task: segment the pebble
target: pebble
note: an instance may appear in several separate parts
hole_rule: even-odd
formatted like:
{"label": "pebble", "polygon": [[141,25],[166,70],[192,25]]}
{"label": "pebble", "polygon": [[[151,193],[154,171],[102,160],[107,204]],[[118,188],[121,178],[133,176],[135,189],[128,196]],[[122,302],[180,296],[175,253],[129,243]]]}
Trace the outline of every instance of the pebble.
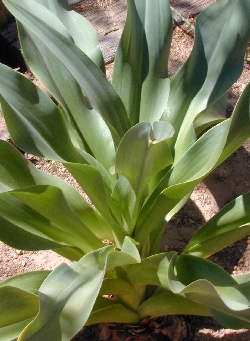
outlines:
{"label": "pebble", "polygon": [[19,250],[16,250],[17,255],[23,255],[23,251]]}
{"label": "pebble", "polygon": [[22,266],[25,267],[26,265],[26,261],[23,260],[22,262]]}

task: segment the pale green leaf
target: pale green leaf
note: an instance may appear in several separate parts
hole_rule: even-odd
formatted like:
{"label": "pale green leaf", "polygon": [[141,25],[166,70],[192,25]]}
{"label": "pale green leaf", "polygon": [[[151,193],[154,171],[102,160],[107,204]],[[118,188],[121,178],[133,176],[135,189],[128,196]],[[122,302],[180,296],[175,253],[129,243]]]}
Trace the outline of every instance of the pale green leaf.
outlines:
{"label": "pale green leaf", "polygon": [[69,241],[72,234],[74,241],[78,240],[78,243],[71,246],[76,246],[85,253],[86,253],[102,246],[102,242],[95,236],[94,231],[91,231],[77,215],[70,206],[62,192],[59,188],[51,186],[40,186],[36,185],[36,186],[29,187],[15,191],[12,191],[10,194],[18,199],[23,203],[37,212],[54,224],[60,227],[68,235]]}
{"label": "pale green leaf", "polygon": [[[69,241],[74,245],[79,245],[79,239],[65,232],[56,225],[50,223],[50,221],[16,199],[8,193],[3,193],[0,195],[1,227],[0,232],[1,236],[0,239],[9,245],[21,249],[28,249],[32,250],[45,249],[55,249],[62,255],[61,247],[65,248],[64,256],[71,258],[73,257],[65,254],[77,251],[68,248]],[[0,163],[1,177],[0,192],[36,185],[56,185],[62,190],[71,206],[80,219],[84,218],[84,222],[92,229],[93,227],[99,237],[102,233],[102,229],[104,221],[100,216],[84,199],[77,190],[61,179],[41,171],[25,159],[13,146],[6,142],[0,140]],[[73,259],[79,259],[83,254],[78,250],[78,256],[74,255]]]}
{"label": "pale green leaf", "polygon": [[201,134],[204,131],[214,125],[223,121],[226,117],[227,96],[228,95],[223,95],[220,99],[206,109],[200,113],[196,119],[195,118],[194,125],[195,131],[197,135]]}
{"label": "pale green leaf", "polygon": [[180,295],[175,294],[170,291],[165,291],[160,294],[151,297],[145,301],[139,306],[138,311],[141,317],[145,318],[149,316],[153,318],[154,317],[164,316],[169,315],[190,315],[207,316],[211,315],[210,311],[206,307],[202,305],[192,301]]}
{"label": "pale green leaf", "polygon": [[10,326],[19,322],[27,320],[35,317],[38,311],[39,307],[39,301],[38,296],[21,289],[10,286],[2,286],[0,289],[0,328]]}
{"label": "pale green leaf", "polygon": [[[74,262],[70,267],[63,263],[51,273],[46,279],[39,290],[40,306],[39,314],[19,336],[19,341],[47,341],[50,337],[53,329],[53,341],[69,341],[82,327],[87,321],[100,291],[106,270],[110,267],[130,264],[139,262],[133,256],[126,253],[128,250],[126,246],[123,251],[113,251],[115,248],[108,246],[96,251],[90,252],[77,262]],[[131,316],[127,315],[129,320],[138,321],[138,315],[128,309],[124,308],[126,312],[130,312]],[[131,240],[127,242],[135,245]]]}
{"label": "pale green leaf", "polygon": [[[217,265],[201,258],[193,256],[181,255],[179,258],[175,252],[169,252],[152,256],[144,259],[140,264],[131,265],[128,271],[129,279],[134,286],[147,285],[153,285],[163,288],[156,290],[155,294],[149,300],[142,303],[138,310],[142,316],[149,316],[151,310],[153,316],[159,316],[157,312],[157,305],[159,305],[159,314],[176,314],[184,314],[189,310],[188,314],[192,313],[200,315],[213,315],[215,311],[224,316],[228,316],[228,323],[220,319],[227,327],[232,328],[247,327],[250,321],[249,308],[250,299],[249,290],[249,277],[238,282],[225,271]],[[168,297],[169,301],[163,304],[163,299]],[[197,312],[200,307],[200,313]]]}
{"label": "pale green leaf", "polygon": [[7,286],[9,286],[17,288],[21,290],[23,290],[33,294],[38,294],[38,290],[41,285],[46,278],[50,273],[52,271],[46,271],[42,270],[44,271],[37,271],[29,272],[17,275],[0,282],[0,287]]}
{"label": "pale green leaf", "polygon": [[86,324],[87,325],[98,323],[102,323],[109,322],[113,323],[115,322],[120,323],[135,324],[135,325],[139,323],[140,319],[139,315],[132,310],[129,309],[123,305],[119,303],[115,303],[105,298],[99,297],[97,300],[92,312]]}
{"label": "pale green leaf", "polygon": [[168,2],[161,0],[156,0],[153,2],[150,0],[129,0],[128,3],[127,17],[124,30],[116,54],[112,82],[116,90],[123,100],[133,125],[139,122],[146,121],[152,123],[159,120],[162,115],[167,103],[169,90],[168,65],[168,58],[172,34],[172,21],[170,9]]}
{"label": "pale green leaf", "polygon": [[70,172],[81,186],[90,199],[93,204],[100,213],[100,214],[104,216],[107,221],[112,221],[112,218],[110,214],[108,204],[107,197],[111,197],[111,190],[108,185],[104,182],[102,177],[99,171],[95,167],[88,165],[84,165],[72,163],[65,163],[65,165]]}
{"label": "pale green leaf", "polygon": [[136,264],[141,262],[141,258],[137,248],[135,244],[137,244],[133,239],[127,236],[126,236],[121,247],[121,251],[116,251],[116,250],[109,254],[107,265],[107,269],[111,269],[117,267],[118,267],[129,264]]}
{"label": "pale green leaf", "polygon": [[53,341],[69,341],[82,327],[86,322],[94,304],[101,286],[106,266],[106,258],[113,248],[107,247],[99,251],[92,252],[82,258],[79,262],[75,263],[70,267],[65,264],[61,265],[50,274],[40,288],[39,292],[40,304],[39,314],[19,336],[19,341],[36,341],[49,340],[53,334]]}
{"label": "pale green leaf", "polygon": [[[36,76],[45,86],[62,107],[69,121],[68,127],[71,132],[71,136],[80,147],[88,150],[109,169],[114,161],[114,146],[112,137],[108,126],[99,114],[90,108],[88,101],[85,97],[80,87],[66,67],[60,61],[31,31],[26,29],[19,22],[19,34],[23,51],[26,59],[32,71]],[[55,2],[47,1],[46,4],[52,11],[60,17],[73,36],[77,35],[77,40],[86,54],[86,49],[90,47],[89,41],[96,40],[92,37],[93,29],[88,21],[80,15],[71,11],[65,10]],[[90,54],[97,53],[97,59],[100,51],[94,41]],[[83,29],[82,25],[78,25],[80,20],[85,22],[83,26],[87,25],[87,29]],[[82,38],[90,33],[91,37]],[[63,30],[59,27],[59,32],[63,34]],[[73,30],[77,24],[77,30]],[[67,87],[65,87],[65,81],[67,81]]]}
{"label": "pale green leaf", "polygon": [[24,76],[0,63],[0,77],[6,81],[0,83],[0,100],[5,120],[10,134],[15,144],[25,151],[35,155],[42,156],[49,159],[73,161],[83,161],[80,155],[71,142],[62,114],[53,102],[36,86]]}
{"label": "pale green leaf", "polygon": [[53,13],[57,16],[67,29],[76,44],[98,67],[104,71],[105,69],[104,60],[101,51],[99,47],[99,43],[96,31],[89,21],[83,16],[74,11],[72,11],[69,5],[67,0],[54,1],[48,0],[35,0],[35,2],[40,4],[46,7]]}
{"label": "pale green leaf", "polygon": [[32,320],[33,319],[29,319],[19,322],[18,322],[9,326],[4,327],[0,328],[0,341],[16,341],[19,335],[22,331]]}
{"label": "pale green leaf", "polygon": [[[220,287],[233,286],[238,283],[224,270],[216,264],[210,261],[196,257],[191,255],[181,254],[178,259],[176,259],[173,263],[172,273],[176,272],[175,275],[172,275],[172,281],[169,285],[175,285],[173,278],[177,279],[184,284],[188,286],[190,284],[199,280],[199,279],[203,279],[209,281],[212,285]],[[189,271],[185,271],[188,267]]]}
{"label": "pale green leaf", "polygon": [[[249,326],[250,318],[249,316],[250,308],[249,282],[245,282],[238,284],[233,277],[232,277],[221,268],[213,263],[195,256],[182,255],[175,264],[172,272],[176,272],[176,277],[188,285],[186,287],[178,292],[184,294],[189,299],[207,306],[218,321],[227,327],[232,328],[245,328]],[[175,282],[172,283],[174,290]],[[189,269],[188,272],[183,269]]]}
{"label": "pale green leaf", "polygon": [[[245,51],[250,38],[250,28],[245,23],[250,21],[250,4],[248,0],[221,0],[210,6],[199,15],[196,22],[194,47],[190,56],[186,62],[179,70],[173,78],[171,82],[171,88],[168,105],[163,117],[167,121],[172,124],[176,132],[174,139],[172,139],[172,147],[175,148],[177,159],[190,147],[193,142],[192,124],[196,116],[219,99],[239,77],[243,69]],[[177,143],[174,147],[174,145],[177,138]]]}
{"label": "pale green leaf", "polygon": [[92,107],[100,113],[104,119],[116,129],[121,137],[127,131],[130,125],[125,108],[120,98],[102,72],[96,66],[71,40],[60,33],[57,27],[62,25],[58,18],[44,7],[38,4],[34,5],[30,0],[23,0],[19,1],[13,0],[3,0],[6,6],[17,19],[19,21],[36,36],[37,36],[44,45],[62,62],[82,88]]}
{"label": "pale green leaf", "polygon": [[116,184],[112,193],[112,197],[114,204],[116,204],[119,210],[117,214],[116,213],[116,218],[124,228],[127,232],[131,233],[132,232],[131,227],[131,223],[133,216],[135,208],[136,196],[131,184],[128,180],[128,179],[123,176],[120,176],[116,183]]}
{"label": "pale green leaf", "polygon": [[141,262],[141,258],[140,255],[136,246],[140,245],[137,242],[131,238],[127,236],[126,236],[122,245],[121,252],[122,252],[131,256],[132,257],[139,263]]}
{"label": "pale green leaf", "polygon": [[230,121],[231,121],[226,143],[222,153],[214,168],[220,164],[227,158],[245,142],[250,135],[250,82],[244,90],[239,99],[233,111]]}
{"label": "pale green leaf", "polygon": [[[168,253],[164,253],[151,256],[143,259],[141,263],[139,264],[135,264],[130,266],[128,270],[128,277],[131,283],[136,287],[136,286],[147,285],[162,286],[161,281],[159,277],[158,272],[159,265],[162,260],[166,258],[170,263],[171,258],[175,255],[175,252],[170,252]],[[165,270],[164,276],[167,276],[166,269]]]}
{"label": "pale green leaf", "polygon": [[123,304],[128,308],[129,308],[134,311],[138,308],[139,305],[142,298],[139,292],[129,283],[121,279],[105,279],[103,282],[102,287],[100,291],[100,296],[107,295],[105,296],[110,295],[114,296],[114,303],[119,303]]}
{"label": "pale green leaf", "polygon": [[[165,217],[194,187],[198,183],[211,171],[219,158],[225,144],[230,124],[230,121],[224,121],[211,129],[200,138],[184,155],[179,161],[162,180],[156,189],[149,198],[142,210],[139,218],[136,233],[136,240],[141,240],[141,237],[145,238],[152,230],[157,225],[162,221]],[[214,153],[210,153],[212,149]]]}
{"label": "pale green leaf", "polygon": [[[8,193],[2,193],[0,196],[0,226],[1,224],[0,233],[0,240],[6,244],[17,249],[30,250],[58,249],[70,246],[81,246],[78,239],[67,233],[41,215],[25,205]],[[83,251],[79,254],[83,255]]]}
{"label": "pale green leaf", "polygon": [[[50,271],[35,271],[18,275],[1,282],[0,285],[0,292],[6,294],[6,290],[12,294],[8,298],[8,306],[6,311],[5,303],[5,299],[0,301],[0,314],[5,315],[0,318],[0,341],[9,341],[17,338],[21,332],[31,321],[38,311],[38,298],[35,300],[33,294],[38,295],[38,290],[41,285],[48,275],[49,275]],[[27,310],[33,312],[32,318],[27,318]],[[4,318],[8,318],[8,324],[4,327],[2,327],[2,323],[4,323]],[[34,303],[35,301],[35,305],[30,307]],[[12,300],[15,300],[13,304]],[[29,293],[33,295],[29,295]]]}
{"label": "pale green leaf", "polygon": [[192,238],[189,242],[184,251],[184,253],[193,254],[205,258],[234,242],[242,238],[250,233],[250,193],[247,193],[237,198],[221,210],[200,229]]}
{"label": "pale green leaf", "polygon": [[[194,187],[198,183],[237,149],[250,135],[250,83],[244,91],[235,108],[230,119],[224,121],[209,130],[196,141],[161,181],[144,206],[139,217],[138,222],[137,235],[136,240],[143,233],[145,238],[150,232],[154,226],[160,222]],[[142,221],[147,215],[147,217],[144,221],[144,228],[141,227]]]}
{"label": "pale green leaf", "polygon": [[172,163],[172,156],[166,140],[170,138],[173,134],[173,130],[167,122],[159,122],[153,126],[153,130],[149,122],[144,122],[138,124],[129,130],[125,135],[120,144],[117,152],[115,169],[117,173],[120,173],[126,177],[130,182],[137,196],[141,194],[151,177]]}

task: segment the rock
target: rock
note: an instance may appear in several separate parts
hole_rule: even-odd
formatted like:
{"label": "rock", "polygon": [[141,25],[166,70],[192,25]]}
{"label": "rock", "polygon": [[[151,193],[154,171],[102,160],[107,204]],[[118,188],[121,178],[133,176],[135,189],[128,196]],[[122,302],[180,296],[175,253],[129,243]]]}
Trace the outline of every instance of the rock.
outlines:
{"label": "rock", "polygon": [[21,250],[16,250],[17,255],[23,255],[23,251]]}
{"label": "rock", "polygon": [[3,116],[2,117],[1,106],[0,109],[0,139],[2,140],[9,141],[10,137],[5,124]]}

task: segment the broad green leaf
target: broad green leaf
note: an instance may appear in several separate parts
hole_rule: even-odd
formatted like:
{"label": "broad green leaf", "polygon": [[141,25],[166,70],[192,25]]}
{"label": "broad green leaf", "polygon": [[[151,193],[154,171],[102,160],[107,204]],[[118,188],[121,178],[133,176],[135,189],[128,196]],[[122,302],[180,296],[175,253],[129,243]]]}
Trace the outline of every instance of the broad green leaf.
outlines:
{"label": "broad green leaf", "polygon": [[[79,192],[72,186],[63,180],[57,177],[39,170],[31,163],[26,160],[19,151],[7,142],[0,140],[0,163],[1,175],[0,192],[2,192],[29,186],[38,185],[49,185],[56,186],[61,189],[67,198],[68,201],[80,218],[84,217],[84,221],[95,226],[101,225],[103,221],[94,209],[90,206]],[[88,156],[87,162],[92,162],[90,155],[81,152],[84,158]],[[20,174],[16,173],[20,171]]]}
{"label": "broad green leaf", "polygon": [[[250,4],[248,0],[221,0],[210,6],[199,15],[196,22],[194,47],[190,56],[186,62],[172,79],[168,105],[163,117],[167,121],[172,124],[176,132],[174,139],[172,139],[172,146],[176,152],[176,158],[179,158],[190,147],[190,143],[194,142],[191,137],[193,121],[198,114],[217,101],[230,87],[237,79],[243,70],[245,49],[250,38],[250,30],[249,25],[244,24],[250,20]],[[174,147],[174,145],[177,137],[177,141]]]}
{"label": "broad green leaf", "polygon": [[112,251],[112,248],[107,247],[99,251],[92,252],[85,256],[78,263],[73,263],[71,267],[63,264],[56,268],[47,278],[40,288],[39,292],[40,306],[39,314],[19,336],[19,341],[30,340],[28,341],[49,340],[53,334],[53,341],[68,341],[80,330],[87,320],[96,299],[102,283],[105,271],[107,255]]}
{"label": "broad green leaf", "polygon": [[183,197],[181,201],[179,201],[179,203],[175,206],[174,207],[166,216],[165,219],[166,222],[170,221],[171,218],[185,205],[187,201],[190,197],[192,193],[192,191],[191,191]]}
{"label": "broad green leaf", "polygon": [[242,238],[250,233],[250,193],[247,193],[237,198],[221,210],[200,229],[191,239],[183,252],[185,253],[192,254],[205,258],[234,242]]}
{"label": "broad green leaf", "polygon": [[135,324],[135,325],[139,323],[140,319],[139,315],[132,310],[129,309],[123,305],[118,303],[115,303],[107,299],[100,297],[98,297],[95,305],[92,311],[86,324],[87,325],[98,323],[102,323],[109,322],[113,323],[115,322],[119,323]]}
{"label": "broad green leaf", "polygon": [[163,239],[163,235],[166,227],[166,222],[164,219],[163,221],[159,223],[159,225],[152,230],[149,236],[148,240],[149,244],[148,249],[148,253],[145,254],[145,256],[153,255],[159,253],[159,251],[161,248]]}
{"label": "broad green leaf", "polygon": [[81,186],[90,199],[93,204],[100,213],[100,214],[104,216],[107,221],[111,221],[113,220],[110,214],[108,204],[107,197],[111,197],[111,189],[105,184],[101,175],[99,171],[95,167],[88,165],[84,165],[71,163],[64,164],[70,172]]}
{"label": "broad green leaf", "polygon": [[[212,262],[195,256],[182,254],[177,261],[173,263],[173,267],[172,272],[175,273],[175,277],[184,284],[187,285],[200,279],[207,280],[215,286],[221,287],[232,286],[236,285],[238,283],[228,273],[216,264]],[[170,285],[175,285],[173,279]],[[188,269],[188,271],[185,270]]]}
{"label": "broad green leaf", "polygon": [[[212,128],[197,140],[174,166],[172,170],[163,178],[156,189],[151,195],[142,210],[138,220],[137,234],[136,241],[143,232],[145,238],[150,232],[155,224],[158,224],[183,198],[187,194],[214,169],[220,164],[240,146],[250,135],[250,83],[244,91],[236,106],[230,119],[226,120]],[[143,229],[141,225],[142,220],[147,214],[147,218],[144,221]]]}
{"label": "broad green leaf", "polygon": [[210,309],[210,311],[213,317],[222,325],[226,328],[236,329],[245,329],[249,327],[249,321],[247,318],[249,314],[249,310],[246,314],[246,318],[245,321],[242,319],[238,318],[237,314],[236,314],[232,316],[232,314],[227,314],[215,309]]}
{"label": "broad green leaf", "polygon": [[[171,172],[168,182],[169,186],[180,183],[186,182],[190,182],[206,175],[213,169],[219,158],[224,148],[230,127],[230,121],[228,120],[217,125],[211,129],[205,134],[195,143],[192,146],[182,157],[178,163],[176,163]],[[213,153],[210,152],[213,150]]]}
{"label": "broad green leaf", "polygon": [[[81,161],[81,157],[73,145],[68,134],[64,119],[61,113],[54,103],[36,86],[24,76],[0,63],[0,78],[5,80],[0,82],[0,100],[4,116],[10,135],[17,146],[33,155],[42,156],[46,158],[60,161],[64,160],[71,161]],[[18,125],[18,131],[16,128]]]}
{"label": "broad green leaf", "polygon": [[[133,232],[137,217],[145,198],[148,194],[148,185],[151,177],[172,163],[172,156],[168,144],[167,139],[173,135],[173,128],[166,122],[155,122],[151,128],[151,123],[144,122],[136,125],[127,132],[121,142],[118,148],[116,159],[115,171],[120,174],[126,177],[130,183],[135,194],[136,198],[135,204],[132,211],[124,211],[124,217],[128,226],[128,230],[131,234]],[[132,220],[129,219],[130,213]]]}
{"label": "broad green leaf", "polygon": [[245,142],[250,135],[250,82],[244,90],[237,103],[233,111],[232,116],[230,119],[231,122],[229,131],[224,149],[219,159],[214,168],[215,168],[219,165],[227,158]]}
{"label": "broad green leaf", "polygon": [[124,30],[116,54],[112,83],[123,100],[133,125],[139,122],[146,121],[152,123],[159,120],[162,115],[167,103],[169,90],[168,65],[168,58],[172,34],[172,21],[169,3],[163,0],[158,0],[153,2],[149,0],[129,0],[128,3],[127,17]]}
{"label": "broad green leaf", "polygon": [[201,134],[201,133],[212,126],[225,120],[226,116],[227,96],[228,95],[223,95],[220,99],[206,109],[198,115],[199,116],[195,119],[194,124],[195,131],[197,135]]}
{"label": "broad green leaf", "polygon": [[40,186],[36,185],[28,188],[12,191],[10,194],[18,199],[26,205],[34,210],[50,221],[53,224],[55,224],[68,234],[69,241],[72,234],[74,239],[78,240],[78,242],[76,246],[85,253],[97,248],[102,247],[102,242],[95,236],[94,231],[91,231],[77,215],[70,206],[61,190],[56,187],[50,186]]}
{"label": "broad green leaf", "polygon": [[131,238],[127,236],[126,236],[122,245],[121,252],[125,253],[129,255],[135,259],[136,261],[136,262],[140,263],[141,261],[141,259],[140,255],[136,246],[140,245],[137,242]]}
{"label": "broad green leaf", "polygon": [[48,0],[35,0],[35,2],[40,4],[46,7],[53,13],[57,16],[67,29],[74,41],[77,46],[105,73],[105,68],[104,61],[99,45],[98,37],[96,32],[94,28],[88,20],[83,16],[72,10],[68,4],[67,0],[54,1]]}
{"label": "broad green leaf", "polygon": [[[8,306],[7,311],[5,305],[5,299],[0,301],[0,314],[4,315],[4,319],[8,317],[8,324],[4,327],[2,327],[2,323],[4,323],[3,317],[0,317],[0,341],[8,341],[16,339],[23,329],[31,322],[32,318],[28,318],[27,317],[27,312],[29,311],[33,312],[32,317],[34,317],[38,311],[38,299],[34,299],[34,294],[38,296],[38,290],[42,283],[46,278],[49,275],[50,271],[36,271],[15,276],[4,281],[0,282],[0,296],[6,294],[6,290],[10,293],[11,291],[11,296],[8,302]],[[34,304],[35,301],[35,305],[30,307],[30,304]],[[10,300],[15,300],[14,303]],[[34,307],[36,308],[34,312]],[[32,294],[31,296],[28,293]]]}
{"label": "broad green leaf", "polygon": [[0,287],[7,286],[18,288],[18,289],[26,291],[33,294],[38,294],[38,290],[41,285],[46,278],[50,273],[52,271],[46,271],[42,270],[44,271],[39,271],[29,272],[14,276],[5,280],[1,282],[0,283]]}
{"label": "broad green leaf", "polygon": [[136,125],[127,132],[120,144],[117,152],[115,169],[117,173],[120,173],[126,177],[130,182],[137,196],[141,194],[151,177],[172,163],[172,156],[166,140],[170,138],[174,133],[172,127],[166,122],[155,122],[152,128],[150,123],[144,122]]}
{"label": "broad green leaf", "polygon": [[243,283],[249,282],[250,278],[250,273],[244,273],[246,274],[234,275],[234,280],[238,283],[240,284]]}
{"label": "broad green leaf", "polygon": [[[53,271],[46,279],[39,290],[40,308],[38,315],[25,329],[19,337],[18,341],[47,341],[50,337],[53,329],[53,341],[69,341],[82,327],[86,323],[88,319],[101,288],[106,270],[110,267],[139,262],[132,255],[127,254],[128,248],[124,244],[123,251],[113,251],[114,247],[104,247],[99,250],[91,252],[86,255],[79,261],[73,263],[70,267],[63,263]],[[134,318],[138,321],[137,315],[132,312],[132,317],[128,316],[129,319]],[[127,240],[127,244],[134,244],[131,240]],[[119,260],[119,253],[122,254]],[[127,308],[125,312],[130,312]]]}
{"label": "broad green leaf", "polygon": [[[159,184],[158,186],[142,209],[138,222],[135,239],[140,240],[150,233],[156,224],[158,225],[165,217],[194,187],[198,183],[211,171],[219,158],[226,140],[229,127],[229,121],[224,121],[211,129],[200,138],[183,156],[179,161]],[[144,222],[140,221],[145,214]],[[211,155],[211,148],[213,149],[213,153]]]}
{"label": "broad green leaf", "polygon": [[[85,151],[83,150],[79,150],[82,156],[86,162],[86,164],[88,164],[92,166],[98,170],[104,182],[108,187],[112,189],[114,186],[117,180],[117,178],[116,176],[111,170],[113,166],[107,170],[104,167],[96,158]],[[66,167],[71,167],[71,171],[76,173],[77,174],[75,167],[73,167],[73,164],[78,164],[76,163],[65,163],[67,162],[63,163],[65,166]],[[79,166],[76,166],[76,167],[77,168]]]}
{"label": "broad green leaf", "polygon": [[[206,305],[214,316],[221,323],[227,327],[232,328],[245,328],[249,326],[250,320],[250,308],[249,310],[250,300],[249,290],[250,284],[246,282],[239,284],[222,269],[213,263],[195,256],[186,255],[182,255],[175,264],[175,268],[176,276],[187,283],[190,283],[182,290],[178,292],[184,294],[187,298],[199,303]],[[188,267],[189,271],[184,271]]]}
{"label": "broad green leaf", "polygon": [[101,71],[96,66],[73,42],[58,31],[57,27],[62,25],[55,15],[44,7],[38,4],[34,5],[30,0],[23,0],[19,1],[13,0],[4,0],[4,3],[11,12],[28,30],[31,30],[34,35],[38,37],[43,44],[62,62],[82,88],[89,101],[94,109],[101,114],[104,119],[122,136],[128,129],[130,125],[125,108],[120,98],[114,90],[112,86]]}
{"label": "broad green leaf", "polygon": [[141,297],[140,293],[129,283],[123,280],[119,279],[105,279],[103,282],[102,287],[100,291],[100,296],[106,295],[110,295],[114,296],[114,303],[120,303],[131,309],[131,310],[135,311],[138,307],[142,298]]}
{"label": "broad green leaf", "polygon": [[22,331],[32,320],[33,319],[28,319],[14,324],[12,325],[0,328],[0,341],[16,341],[19,335]]}
{"label": "broad green leaf", "polygon": [[[163,253],[144,258],[140,264],[131,265],[128,269],[128,277],[131,283],[136,287],[136,286],[147,285],[162,286],[158,273],[159,264],[166,258],[170,262],[172,257],[175,255],[175,252],[170,252],[168,253]],[[165,270],[164,276],[167,276],[166,269]]]}
{"label": "broad green leaf", "polygon": [[2,286],[0,289],[0,328],[14,325],[15,324],[35,317],[38,311],[39,307],[39,300],[37,296],[24,290],[10,286]]}
{"label": "broad green leaf", "polygon": [[[111,189],[113,185],[108,173],[103,169],[100,171],[93,166],[88,165],[84,165],[69,163],[65,163],[66,168],[68,169],[78,182],[81,186],[103,218],[102,226],[99,226],[99,230],[104,232],[102,232],[103,239],[112,238],[114,237],[120,246],[122,243],[126,234],[124,229],[119,225],[119,218],[115,220],[113,216],[117,217],[120,213],[119,208],[111,199]],[[114,235],[112,235],[112,230]],[[84,215],[83,220],[84,222]]]}
{"label": "broad green leaf", "polygon": [[[220,164],[236,150],[240,147],[243,142],[250,136],[250,104],[249,100],[250,96],[250,83],[245,89],[242,94],[234,110],[230,119],[230,124],[227,135],[225,145],[224,145],[220,156],[216,163],[214,164],[213,169],[214,169]],[[208,148],[207,151],[199,153],[198,155],[193,154],[190,159],[191,164],[187,164],[182,168],[184,176],[186,174],[186,170],[190,170],[190,174],[196,167],[196,163],[200,168],[202,163],[203,157],[208,156]],[[156,190],[151,197],[155,199],[160,192],[169,185],[169,174],[160,184]],[[217,146],[217,142],[223,137],[221,136],[215,137],[211,138],[214,139],[214,145],[212,148],[213,141],[207,142],[212,144],[208,147],[216,151],[215,146],[220,149],[222,146]],[[199,148],[201,142],[206,134],[196,142],[196,146]],[[181,164],[183,167],[182,161],[181,161],[176,164],[177,169]],[[184,154],[182,160],[187,160],[186,155],[187,157],[188,153]],[[197,158],[197,162],[192,162],[195,156]],[[191,147],[190,152],[194,150]],[[226,122],[222,123],[226,126]],[[152,203],[151,199],[148,203]],[[183,179],[179,181],[184,181],[184,177]],[[210,138],[208,135],[208,141]],[[210,156],[213,158],[213,155]]]}
{"label": "broad green leaf", "polygon": [[141,317],[141,318],[145,318],[149,316],[153,318],[154,317],[169,315],[191,315],[206,316],[210,316],[211,314],[208,308],[200,304],[194,302],[180,295],[175,294],[167,290],[159,294],[151,297],[145,301],[139,306],[138,311]]}
{"label": "broad green leaf", "polygon": [[35,167],[29,163],[25,159],[18,150],[8,143],[6,141],[0,140],[0,170],[1,174],[0,185],[0,193],[8,191],[13,189],[20,188],[27,186],[34,185],[35,181],[31,172],[31,168]]}
{"label": "broad green leaf", "polygon": [[116,214],[116,218],[128,233],[131,234],[133,230],[133,227],[131,223],[134,213],[135,208],[136,196],[131,184],[128,180],[128,179],[123,176],[120,176],[116,183],[116,184],[112,193],[112,195],[113,203],[116,204],[120,212]]}
{"label": "broad green leaf", "polygon": [[[0,239],[6,242],[7,244],[17,248],[34,250],[45,249],[59,249],[56,251],[62,254],[61,246],[67,254],[76,251],[68,248],[68,243],[71,241],[73,245],[79,245],[79,238],[74,238],[54,224],[52,225],[50,221],[16,199],[8,193],[3,193],[0,195],[1,227],[0,232],[1,236]],[[29,162],[12,146],[8,142],[0,141],[0,158],[1,180],[0,192],[36,185],[55,185],[62,190],[66,197],[68,202],[80,219],[83,219],[87,226],[94,229],[100,238],[103,234],[103,230],[106,222],[100,216],[84,199],[75,188],[59,178],[43,172],[39,170]],[[73,259],[79,259],[83,254],[78,251],[78,256],[74,255]],[[64,252],[64,256],[72,258],[72,254],[67,256]],[[63,239],[66,244],[62,243]]]}
{"label": "broad green leaf", "polygon": [[[31,69],[38,79],[39,78],[49,91],[62,107],[67,115],[71,123],[67,125],[71,132],[73,126],[73,136],[76,135],[77,142],[81,148],[88,150],[109,169],[114,161],[114,143],[108,126],[99,114],[90,108],[88,101],[84,96],[80,87],[74,78],[65,66],[59,60],[41,41],[22,25],[19,22],[19,34],[23,51],[26,59]],[[92,26],[84,17],[74,12],[63,9],[57,2],[47,1],[46,4],[63,22],[80,45],[86,54],[86,48],[90,47],[90,41],[95,40],[92,36]],[[92,52],[97,53],[97,59],[100,51],[97,47],[96,42],[93,41]],[[84,26],[88,28],[83,30],[82,24],[79,25],[79,20],[84,22]],[[63,33],[66,28],[63,27],[59,32]],[[88,31],[92,37],[81,37],[89,34]],[[72,30],[77,24],[78,30]],[[67,87],[65,87],[65,79],[67,82]]]}
{"label": "broad green leaf", "polygon": [[[159,316],[164,311],[168,314],[184,314],[187,308],[191,314],[208,315],[213,314],[214,310],[223,316],[228,316],[228,320],[227,327],[247,327],[250,321],[249,314],[249,302],[250,298],[249,291],[249,281],[245,280],[238,282],[221,268],[214,263],[192,256],[181,255],[179,258],[175,252],[163,253],[143,259],[141,264],[131,265],[128,270],[129,279],[135,287],[142,285],[153,285],[163,288],[152,297],[138,308],[139,313],[145,316],[151,312],[153,316]],[[169,302],[163,305],[163,298],[168,298]],[[157,312],[157,305],[159,305],[159,315]],[[178,306],[178,302],[184,304]],[[198,312],[199,307],[201,312]],[[233,316],[235,321],[233,322]]]}
{"label": "broad green leaf", "polygon": [[114,251],[109,255],[107,265],[107,270],[112,269],[116,267],[118,267],[129,264],[136,264],[141,262],[141,258],[137,248],[136,245],[137,243],[131,238],[127,236],[126,236],[121,247],[121,251]]}
{"label": "broad green leaf", "polygon": [[2,193],[0,196],[0,226],[1,224],[0,233],[0,240],[12,247],[25,250],[40,250],[51,249],[53,250],[71,246],[75,247],[79,247],[78,249],[81,255],[83,255],[83,251],[80,252],[82,246],[78,239],[70,234],[64,231],[44,217],[13,197],[10,193]]}

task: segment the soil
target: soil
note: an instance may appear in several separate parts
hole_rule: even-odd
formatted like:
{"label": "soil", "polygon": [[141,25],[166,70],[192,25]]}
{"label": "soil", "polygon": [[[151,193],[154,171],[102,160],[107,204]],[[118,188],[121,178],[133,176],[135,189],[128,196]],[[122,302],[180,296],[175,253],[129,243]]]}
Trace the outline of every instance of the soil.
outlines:
{"label": "soil", "polygon": [[[166,227],[162,247],[164,251],[173,250],[180,252],[194,233],[221,208],[236,197],[250,190],[250,138],[227,160],[201,183],[197,185],[187,203],[180,212],[173,217]],[[51,251],[30,252],[22,250],[15,250],[0,242],[0,282],[14,275],[29,271],[41,269],[53,269],[62,262],[70,262]],[[250,340],[250,329],[236,331],[224,329],[211,318],[185,317],[185,321],[190,330],[187,340],[206,341],[212,340],[241,341]],[[233,275],[250,272],[250,238],[246,237],[214,255],[212,259]],[[171,78],[186,59],[192,49],[193,41],[193,32],[187,24],[180,23],[174,30],[169,66]],[[58,163],[54,163],[48,160],[44,160],[25,154],[25,157],[35,164],[39,168],[45,171],[61,177],[75,186],[77,185],[68,172]],[[228,93],[228,103],[227,114],[230,114],[240,94],[250,79],[250,65],[245,63],[244,70],[240,78],[232,87]],[[89,328],[75,338],[74,341],[98,340],[102,334],[102,340],[112,340],[106,325]],[[9,137],[5,127],[3,118],[0,111],[0,138],[8,141]],[[99,1],[99,4],[107,4],[101,8],[109,15],[111,1]],[[113,63],[108,63],[107,68],[107,76],[111,79]],[[166,336],[162,340],[171,340]],[[33,77],[28,72],[27,77]],[[193,21],[193,15],[189,16]]]}

